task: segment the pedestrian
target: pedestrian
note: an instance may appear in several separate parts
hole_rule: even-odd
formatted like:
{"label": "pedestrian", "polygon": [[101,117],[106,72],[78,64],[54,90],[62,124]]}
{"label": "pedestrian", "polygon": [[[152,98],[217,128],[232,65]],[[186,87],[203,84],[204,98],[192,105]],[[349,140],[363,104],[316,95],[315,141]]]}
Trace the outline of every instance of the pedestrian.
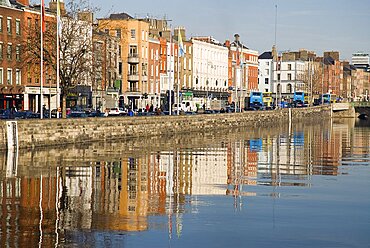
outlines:
{"label": "pedestrian", "polygon": [[154,107],[153,104],[151,104],[149,110],[151,112],[153,112]]}
{"label": "pedestrian", "polygon": [[145,108],[145,112],[149,112],[150,108],[149,104],[147,104]]}

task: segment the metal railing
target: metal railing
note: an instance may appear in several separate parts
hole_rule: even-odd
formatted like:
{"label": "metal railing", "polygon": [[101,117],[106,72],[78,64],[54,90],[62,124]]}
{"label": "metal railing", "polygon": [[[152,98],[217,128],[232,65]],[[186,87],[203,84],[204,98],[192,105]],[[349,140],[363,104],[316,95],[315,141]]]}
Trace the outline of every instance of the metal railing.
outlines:
{"label": "metal railing", "polygon": [[370,107],[370,102],[351,102],[351,105],[354,107]]}

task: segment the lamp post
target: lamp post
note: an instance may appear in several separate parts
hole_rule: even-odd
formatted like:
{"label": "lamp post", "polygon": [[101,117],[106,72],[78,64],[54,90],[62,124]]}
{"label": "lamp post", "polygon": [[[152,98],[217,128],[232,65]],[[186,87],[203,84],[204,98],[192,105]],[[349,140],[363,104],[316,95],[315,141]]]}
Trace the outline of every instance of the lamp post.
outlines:
{"label": "lamp post", "polygon": [[155,92],[156,92],[157,97],[156,102],[156,108],[159,108],[160,106],[160,89],[159,84],[160,84],[157,80],[157,75],[159,75],[158,72],[160,61],[161,58],[160,57],[158,54],[158,50],[156,50],[155,60],[154,67],[154,80],[156,88]]}
{"label": "lamp post", "polygon": [[213,70],[213,63],[211,61],[207,61],[207,72],[206,87],[206,107],[208,107],[208,99],[209,99],[208,95],[209,79],[209,72],[208,68],[210,65]]}

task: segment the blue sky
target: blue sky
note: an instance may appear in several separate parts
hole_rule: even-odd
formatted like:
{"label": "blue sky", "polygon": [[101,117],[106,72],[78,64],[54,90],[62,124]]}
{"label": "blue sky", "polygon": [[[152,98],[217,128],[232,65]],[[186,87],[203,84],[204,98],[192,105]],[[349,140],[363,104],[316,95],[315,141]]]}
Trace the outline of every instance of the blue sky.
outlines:
{"label": "blue sky", "polygon": [[161,18],[165,16],[172,21],[172,26],[184,26],[187,30],[187,38],[191,36],[212,36],[221,41],[232,39],[235,33],[240,34],[242,40],[248,47],[261,53],[270,50],[274,43],[275,23],[275,5],[277,5],[277,46],[280,51],[290,50],[294,51],[303,48],[314,51],[320,56],[325,51],[338,50],[342,59],[350,60],[352,53],[359,51],[370,52],[370,0],[242,0],[231,1],[225,0],[129,0],[90,0],[92,5],[101,9],[95,17],[103,17],[113,13],[125,12],[134,16],[144,17],[148,14],[154,17]]}

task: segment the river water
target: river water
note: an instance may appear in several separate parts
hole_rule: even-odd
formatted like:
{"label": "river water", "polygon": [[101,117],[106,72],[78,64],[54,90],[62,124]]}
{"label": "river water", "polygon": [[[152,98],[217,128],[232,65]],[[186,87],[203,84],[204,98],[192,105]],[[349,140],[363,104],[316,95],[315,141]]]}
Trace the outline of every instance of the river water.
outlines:
{"label": "river water", "polygon": [[370,247],[370,123],[354,120],[345,120],[340,122],[327,121],[312,125],[298,124],[291,126],[262,129],[221,130],[217,132],[130,140],[118,143],[99,143],[40,150],[20,151],[9,151],[0,155],[0,247]]}

